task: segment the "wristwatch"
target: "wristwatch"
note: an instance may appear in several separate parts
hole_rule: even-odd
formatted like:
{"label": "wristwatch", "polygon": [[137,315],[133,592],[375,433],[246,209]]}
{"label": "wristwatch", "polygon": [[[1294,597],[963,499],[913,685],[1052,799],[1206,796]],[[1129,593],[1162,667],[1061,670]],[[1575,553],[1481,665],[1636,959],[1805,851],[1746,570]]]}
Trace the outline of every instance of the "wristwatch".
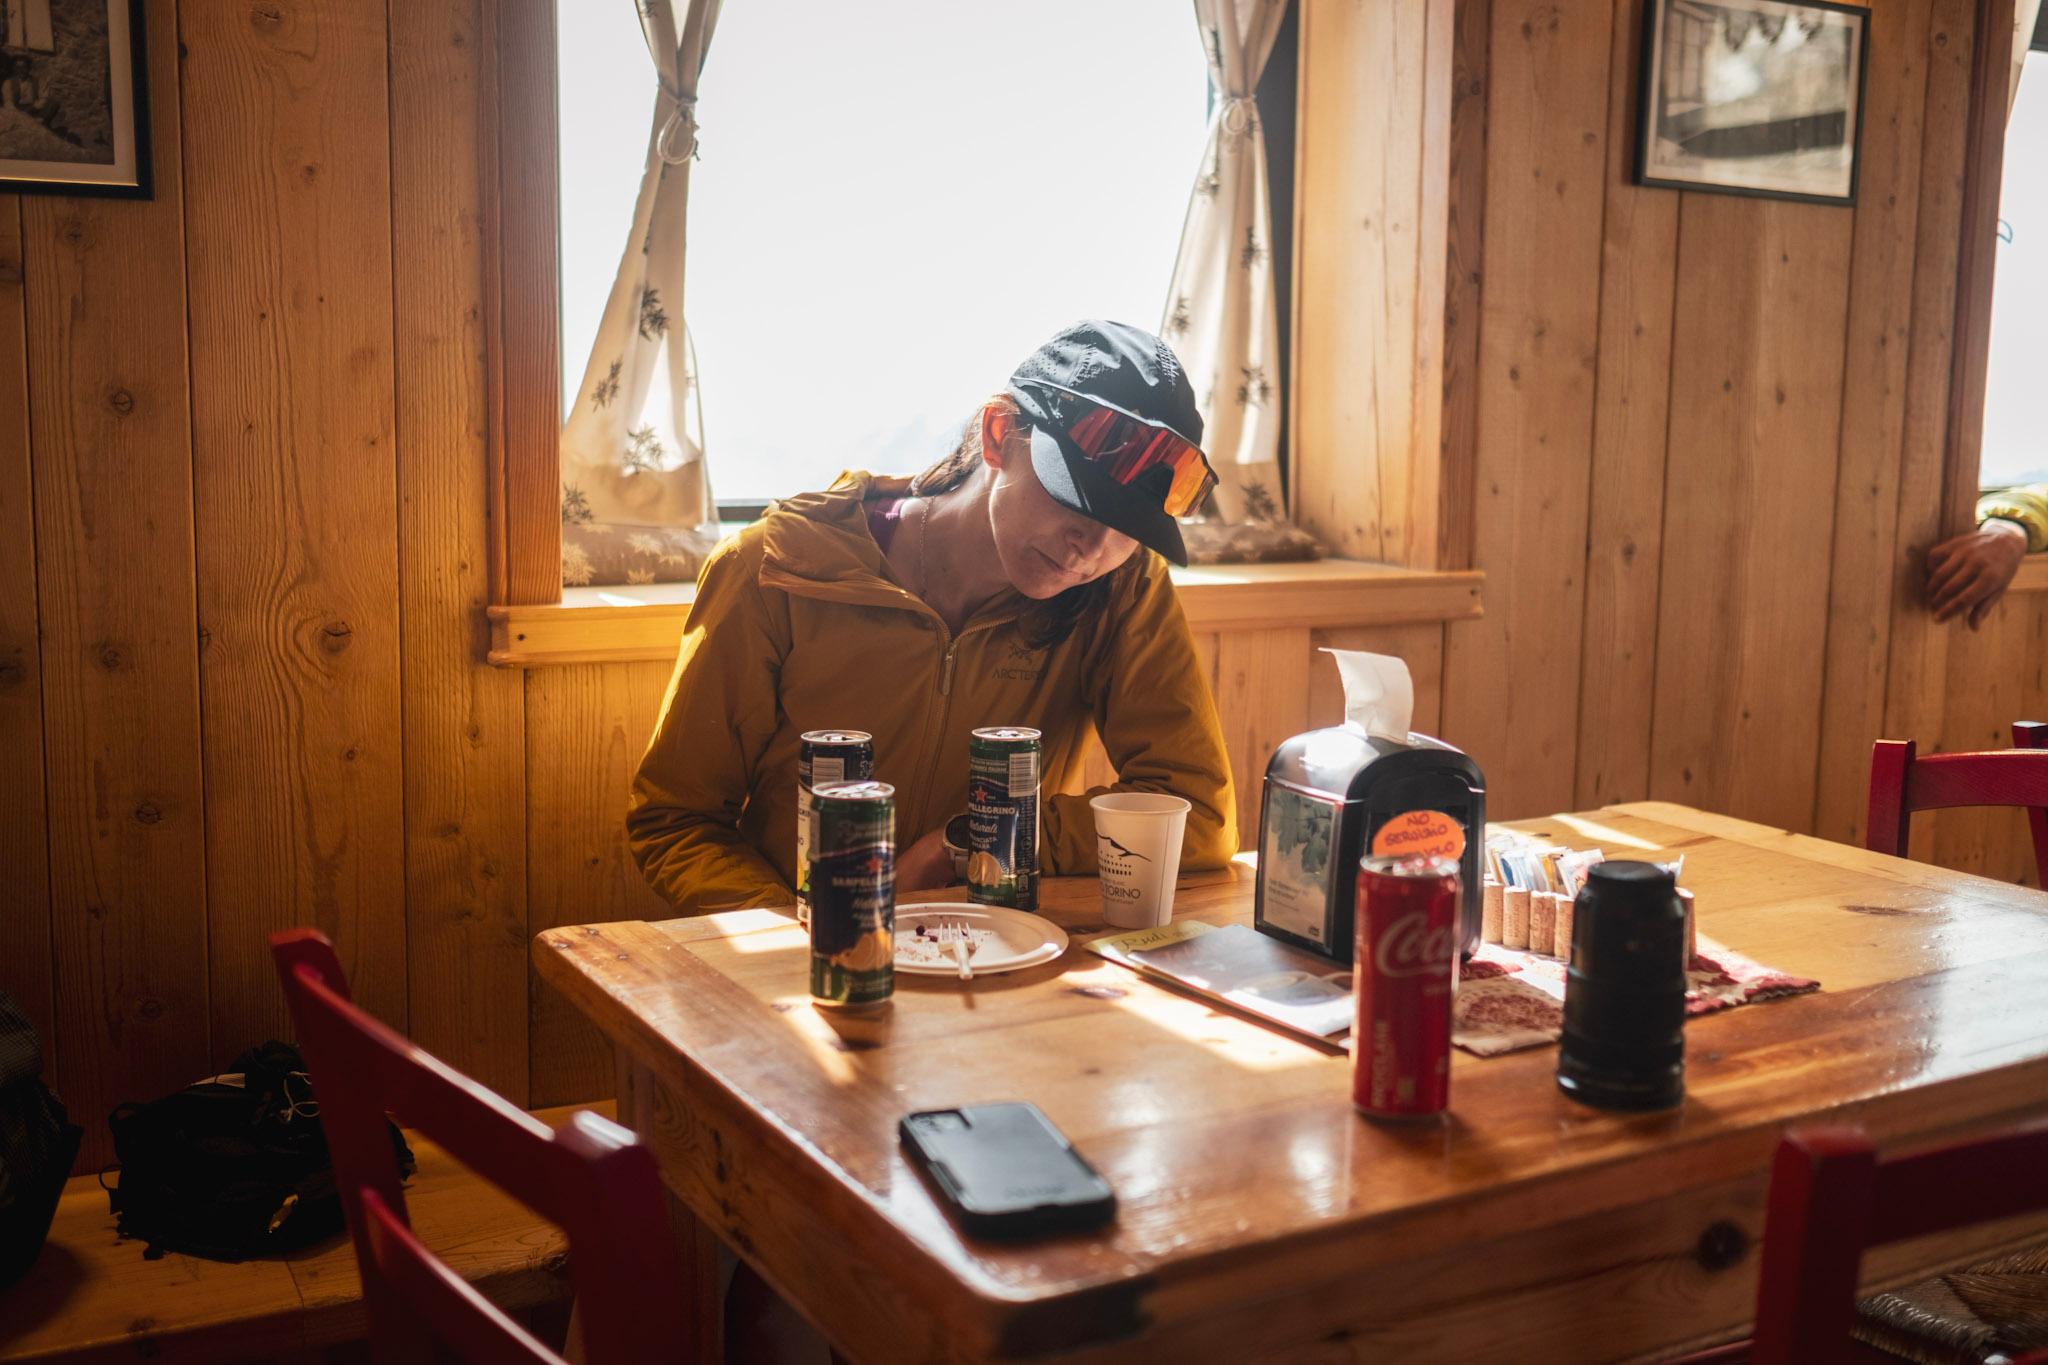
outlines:
{"label": "wristwatch", "polygon": [[965,883],[970,852],[970,839],[968,815],[963,812],[952,817],[945,825],[942,835],[942,843],[952,862],[953,878],[956,883]]}

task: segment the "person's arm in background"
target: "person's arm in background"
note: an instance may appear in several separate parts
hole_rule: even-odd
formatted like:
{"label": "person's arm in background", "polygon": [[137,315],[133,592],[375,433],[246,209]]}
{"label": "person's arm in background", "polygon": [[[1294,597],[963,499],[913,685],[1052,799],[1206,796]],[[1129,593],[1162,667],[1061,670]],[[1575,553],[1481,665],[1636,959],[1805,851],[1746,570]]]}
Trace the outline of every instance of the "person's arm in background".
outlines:
{"label": "person's arm in background", "polygon": [[755,906],[792,904],[795,896],[766,858],[739,832],[737,824],[762,756],[777,728],[779,670],[787,648],[787,623],[757,584],[758,558],[734,540],[715,551],[702,572],[683,636],[677,664],[652,738],[634,779],[626,823],[631,851],[651,886],[681,912],[692,914]]}
{"label": "person's arm in background", "polygon": [[1093,682],[1096,723],[1106,755],[1118,774],[1117,784],[1083,793],[1049,796],[1044,803],[1044,869],[1048,875],[1090,874],[1098,869],[1094,818],[1088,800],[1107,791],[1142,791],[1177,795],[1191,802],[1180,862],[1185,870],[1223,867],[1238,851],[1235,800],[1220,722],[1164,561],[1148,554],[1146,564],[1104,604],[1107,635]]}
{"label": "person's arm in background", "polygon": [[2048,550],[2048,484],[2012,488],[1984,495],[1976,506],[1977,529],[1932,546],[1927,557],[1927,602],[1938,622],[1963,614],[1974,631],[2007,589],[2026,554]]}

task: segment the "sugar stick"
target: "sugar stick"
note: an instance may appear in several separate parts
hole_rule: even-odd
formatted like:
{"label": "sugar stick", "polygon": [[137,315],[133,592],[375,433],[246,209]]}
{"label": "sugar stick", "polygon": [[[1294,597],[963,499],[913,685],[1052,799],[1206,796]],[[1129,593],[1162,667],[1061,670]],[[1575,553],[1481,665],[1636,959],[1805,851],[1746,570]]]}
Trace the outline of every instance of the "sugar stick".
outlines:
{"label": "sugar stick", "polygon": [[1531,893],[1527,887],[1511,886],[1503,889],[1503,945],[1510,948],[1526,949],[1529,945],[1529,928]]}
{"label": "sugar stick", "polygon": [[1677,893],[1684,911],[1684,939],[1685,963],[1688,971],[1697,952],[1697,943],[1694,894],[1687,889],[1679,888]]}

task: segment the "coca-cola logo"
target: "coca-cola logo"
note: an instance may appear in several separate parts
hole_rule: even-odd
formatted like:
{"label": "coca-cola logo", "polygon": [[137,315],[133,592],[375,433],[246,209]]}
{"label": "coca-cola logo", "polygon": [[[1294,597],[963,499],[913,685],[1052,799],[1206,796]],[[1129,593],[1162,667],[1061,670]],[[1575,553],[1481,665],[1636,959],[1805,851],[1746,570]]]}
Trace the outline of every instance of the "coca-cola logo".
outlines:
{"label": "coca-cola logo", "polygon": [[1433,930],[1429,928],[1426,913],[1418,912],[1398,919],[1379,935],[1374,947],[1374,964],[1380,976],[1398,977],[1447,972],[1456,944],[1456,925],[1447,924]]}

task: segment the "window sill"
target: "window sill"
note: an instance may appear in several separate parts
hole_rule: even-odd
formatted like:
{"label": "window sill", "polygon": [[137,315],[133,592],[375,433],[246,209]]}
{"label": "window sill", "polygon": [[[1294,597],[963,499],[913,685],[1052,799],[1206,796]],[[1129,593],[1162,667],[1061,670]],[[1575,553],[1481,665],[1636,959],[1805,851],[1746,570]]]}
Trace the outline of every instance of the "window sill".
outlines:
{"label": "window sill", "polygon": [[[1477,571],[1425,571],[1354,561],[1330,560],[1307,563],[1199,566],[1172,572],[1189,626],[1197,633],[1262,629],[1342,628],[1438,622],[1480,617],[1483,574]],[[492,641],[487,661],[494,666],[525,668],[569,664],[673,659],[695,589],[691,584],[569,588],[559,604],[488,607]]]}

